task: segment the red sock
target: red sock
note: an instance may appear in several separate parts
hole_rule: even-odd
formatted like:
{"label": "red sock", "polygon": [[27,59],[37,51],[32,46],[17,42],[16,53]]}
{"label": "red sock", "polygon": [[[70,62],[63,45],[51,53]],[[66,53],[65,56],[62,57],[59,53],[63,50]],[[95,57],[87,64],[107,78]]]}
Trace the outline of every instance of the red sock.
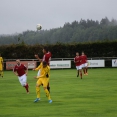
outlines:
{"label": "red sock", "polygon": [[83,69],[84,75],[85,73],[85,69]]}
{"label": "red sock", "polygon": [[82,71],[80,74],[82,80]]}
{"label": "red sock", "polygon": [[86,70],[86,74],[88,70],[88,69],[87,67]]}
{"label": "red sock", "polygon": [[24,86],[27,92],[29,92],[28,87],[29,89],[28,83]]}

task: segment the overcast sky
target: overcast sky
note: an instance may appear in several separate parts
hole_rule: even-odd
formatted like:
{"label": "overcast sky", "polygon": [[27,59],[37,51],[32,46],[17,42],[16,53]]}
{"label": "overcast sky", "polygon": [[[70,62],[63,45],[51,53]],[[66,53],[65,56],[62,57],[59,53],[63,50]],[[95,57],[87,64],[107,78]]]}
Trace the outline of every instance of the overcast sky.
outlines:
{"label": "overcast sky", "polygon": [[100,21],[101,19],[106,17],[106,16],[111,20],[112,18],[117,19],[117,0],[0,0],[0,34],[10,34],[19,33],[23,32],[27,30],[36,30],[36,26],[37,24],[41,24],[44,30],[46,29],[50,29],[55,28],[62,26],[67,22],[80,21],[81,18],[86,20],[89,19],[96,20]]}

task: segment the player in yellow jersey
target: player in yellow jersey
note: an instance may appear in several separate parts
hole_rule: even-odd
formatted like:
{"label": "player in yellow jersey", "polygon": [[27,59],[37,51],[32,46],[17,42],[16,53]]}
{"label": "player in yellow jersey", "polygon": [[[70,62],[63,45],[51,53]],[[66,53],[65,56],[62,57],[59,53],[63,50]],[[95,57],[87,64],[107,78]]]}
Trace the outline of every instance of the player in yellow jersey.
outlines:
{"label": "player in yellow jersey", "polygon": [[47,88],[47,86],[49,82],[50,72],[50,68],[47,64],[47,62],[43,61],[40,65],[39,67],[40,71],[40,76],[35,76],[34,78],[38,79],[36,83],[36,91],[37,97],[34,101],[34,102],[38,102],[40,99],[40,86],[43,85],[43,87],[47,97],[48,97],[48,102],[51,103],[52,103],[52,101],[50,97],[50,94]]}
{"label": "player in yellow jersey", "polygon": [[0,75],[3,79],[3,58],[1,57],[1,53],[0,55]]}

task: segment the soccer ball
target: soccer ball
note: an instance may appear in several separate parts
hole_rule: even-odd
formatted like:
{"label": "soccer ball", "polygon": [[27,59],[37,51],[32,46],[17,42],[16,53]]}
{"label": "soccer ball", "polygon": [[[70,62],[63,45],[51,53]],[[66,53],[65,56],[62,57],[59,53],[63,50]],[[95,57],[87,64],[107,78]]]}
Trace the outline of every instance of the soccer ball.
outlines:
{"label": "soccer ball", "polygon": [[42,28],[43,27],[39,24],[37,24],[37,28],[36,26],[37,30],[41,30]]}

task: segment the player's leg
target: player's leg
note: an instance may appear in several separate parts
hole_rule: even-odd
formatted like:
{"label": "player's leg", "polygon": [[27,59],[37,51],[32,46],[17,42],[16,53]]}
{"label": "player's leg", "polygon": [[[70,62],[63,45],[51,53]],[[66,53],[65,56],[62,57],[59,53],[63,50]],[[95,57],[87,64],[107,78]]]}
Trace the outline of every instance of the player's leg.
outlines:
{"label": "player's leg", "polygon": [[86,62],[85,65],[86,75],[88,75],[88,64]]}
{"label": "player's leg", "polygon": [[36,84],[36,93],[37,97],[34,101],[34,102],[38,102],[40,99],[40,87],[42,84],[42,83],[41,79],[39,79]]}
{"label": "player's leg", "polygon": [[47,88],[50,94],[50,88],[49,81],[47,87]]}
{"label": "player's leg", "polygon": [[3,71],[1,71],[1,77],[3,77]]}
{"label": "player's leg", "polygon": [[82,79],[82,65],[79,66],[79,71],[81,79]]}
{"label": "player's leg", "polygon": [[0,76],[3,77],[3,69],[1,64],[0,67]]}
{"label": "player's leg", "polygon": [[86,75],[88,75],[88,67],[86,67]]}
{"label": "player's leg", "polygon": [[86,71],[84,66],[82,69],[83,69],[84,75],[86,75]]}
{"label": "player's leg", "polygon": [[22,75],[24,76],[18,77],[19,79],[20,84],[26,89],[27,93],[29,93],[29,87],[27,81],[26,83],[27,79],[26,75]]}
{"label": "player's leg", "polygon": [[81,69],[79,70],[80,74],[80,78],[82,79],[82,70]]}
{"label": "player's leg", "polygon": [[49,82],[49,78],[44,78],[43,81],[43,87],[45,92],[48,99],[49,103],[53,103],[52,102],[49,91],[48,92],[47,86]]}
{"label": "player's leg", "polygon": [[82,64],[82,68],[85,76],[86,73],[85,68],[85,64]]}
{"label": "player's leg", "polygon": [[27,76],[25,74],[21,77],[23,77],[23,83],[25,88],[28,94],[29,92],[29,86],[27,82]]}
{"label": "player's leg", "polygon": [[79,70],[77,70],[77,77],[79,77]]}
{"label": "player's leg", "polygon": [[3,79],[3,72],[4,71],[0,70],[0,75]]}
{"label": "player's leg", "polygon": [[28,83],[24,83],[26,84],[24,86],[27,92],[28,94],[29,92],[29,87]]}
{"label": "player's leg", "polygon": [[78,66],[76,66],[77,74],[77,78],[79,75],[79,71]]}

